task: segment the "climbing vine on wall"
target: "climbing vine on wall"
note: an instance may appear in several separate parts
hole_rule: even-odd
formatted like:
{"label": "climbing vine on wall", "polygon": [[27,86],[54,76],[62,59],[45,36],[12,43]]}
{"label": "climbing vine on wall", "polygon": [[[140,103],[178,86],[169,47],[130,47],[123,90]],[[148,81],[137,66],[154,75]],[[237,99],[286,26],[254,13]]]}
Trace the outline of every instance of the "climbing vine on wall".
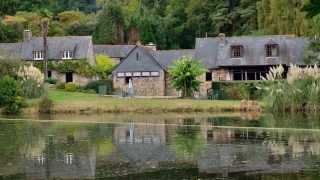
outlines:
{"label": "climbing vine on wall", "polygon": [[[65,60],[63,61],[49,61],[48,64],[48,69],[56,71],[60,73],[73,72],[82,76],[89,77],[91,77],[97,75],[97,73],[95,67],[91,65],[85,60]],[[34,62],[34,66],[35,66],[43,71],[44,70],[44,66],[43,62]]]}

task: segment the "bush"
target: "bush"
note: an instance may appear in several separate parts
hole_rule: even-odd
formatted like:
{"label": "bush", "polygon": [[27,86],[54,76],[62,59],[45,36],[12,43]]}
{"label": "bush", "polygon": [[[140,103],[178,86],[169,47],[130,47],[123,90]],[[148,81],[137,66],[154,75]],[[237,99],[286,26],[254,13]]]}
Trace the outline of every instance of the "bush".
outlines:
{"label": "bush", "polygon": [[227,100],[225,99],[239,100],[248,99],[253,100],[262,99],[263,97],[264,92],[260,90],[259,91],[259,87],[264,86],[264,85],[269,82],[263,81],[221,81],[217,82],[213,82],[212,85],[212,93],[210,97],[213,99],[220,99]]}
{"label": "bush", "polygon": [[73,83],[66,83],[65,86],[65,90],[69,92],[76,92],[79,87],[77,84]]}
{"label": "bush", "polygon": [[112,81],[110,80],[100,80],[98,81],[94,81],[89,83],[85,86],[85,90],[93,90],[97,93],[99,93],[99,87],[101,86],[105,86],[107,87],[106,91],[107,92],[103,94],[111,94],[112,92],[113,87],[112,85]]}
{"label": "bush", "polygon": [[15,114],[19,113],[21,109],[23,104],[23,99],[19,96],[21,96],[21,87],[19,83],[14,78],[7,76],[6,76],[0,79],[0,107],[4,107],[5,109],[5,113],[11,114]]}
{"label": "bush", "polygon": [[39,85],[35,80],[31,79],[26,79],[28,80],[24,80],[21,82],[22,96],[28,98],[38,98],[42,96],[44,92],[44,90],[43,85]]}
{"label": "bush", "polygon": [[56,84],[57,83],[57,79],[49,78],[45,80],[47,81],[46,82],[50,84]]}
{"label": "bush", "polygon": [[52,110],[53,104],[53,102],[46,94],[41,100],[39,103],[39,112],[42,113],[46,113],[50,114]]}
{"label": "bush", "polygon": [[58,89],[63,89],[64,91],[65,87],[65,83],[60,83],[55,87]]}

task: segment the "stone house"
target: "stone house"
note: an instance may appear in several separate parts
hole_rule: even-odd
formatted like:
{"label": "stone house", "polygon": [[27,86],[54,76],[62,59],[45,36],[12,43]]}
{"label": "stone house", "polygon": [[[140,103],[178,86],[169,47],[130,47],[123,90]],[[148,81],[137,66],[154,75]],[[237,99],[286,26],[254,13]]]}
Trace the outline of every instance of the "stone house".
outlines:
{"label": "stone house", "polygon": [[[47,54],[49,62],[76,61],[83,60],[87,61],[91,65],[95,64],[94,50],[91,36],[64,36],[60,37],[48,37],[48,50]],[[32,37],[32,32],[28,30],[25,30],[23,36],[23,42],[15,43],[0,43],[0,49],[4,50],[13,56],[14,55],[25,61],[33,63],[40,62],[44,60],[43,37]],[[48,69],[48,77],[51,78],[56,79],[60,82],[73,82],[82,86],[86,85],[88,83],[93,80],[97,80],[97,77],[87,77],[76,73],[72,71],[63,73],[60,73],[52,69]]]}
{"label": "stone house", "polygon": [[291,64],[303,65],[303,54],[306,42],[305,38],[300,38],[292,36],[280,35],[274,36],[256,36],[226,37],[222,36],[213,38],[197,38],[196,41],[195,49],[185,50],[180,50],[158,51],[154,48],[141,46],[137,46],[131,50],[128,54],[113,71],[113,82],[115,89],[122,91],[127,91],[130,79],[133,85],[134,94],[138,96],[177,96],[179,93],[174,90],[171,86],[170,78],[167,72],[168,67],[176,60],[184,56],[189,56],[200,61],[205,69],[207,69],[207,73],[198,78],[201,82],[200,91],[197,93],[199,97],[206,97],[209,89],[211,89],[212,81],[238,81],[259,80],[266,75],[270,67],[282,64],[286,69]]}

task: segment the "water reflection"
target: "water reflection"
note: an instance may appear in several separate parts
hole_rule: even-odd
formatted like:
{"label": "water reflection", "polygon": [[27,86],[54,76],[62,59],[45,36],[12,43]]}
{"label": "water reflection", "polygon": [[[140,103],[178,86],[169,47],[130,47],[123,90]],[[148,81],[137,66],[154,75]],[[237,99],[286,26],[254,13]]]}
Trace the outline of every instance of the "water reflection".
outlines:
{"label": "water reflection", "polygon": [[[13,121],[7,120],[0,121],[0,178],[23,179],[51,179],[55,178],[70,179],[112,178],[153,179],[191,179],[204,178],[249,179],[297,179],[302,178],[319,179],[320,161],[320,130],[306,131],[299,130],[239,128],[232,127],[216,128],[217,125],[224,126],[231,123],[236,125],[248,123],[254,125],[267,122],[260,120],[252,120],[246,121],[234,118],[194,118],[157,119],[157,124],[152,120],[124,120],[120,123],[83,123]],[[273,121],[265,127],[274,127]]]}

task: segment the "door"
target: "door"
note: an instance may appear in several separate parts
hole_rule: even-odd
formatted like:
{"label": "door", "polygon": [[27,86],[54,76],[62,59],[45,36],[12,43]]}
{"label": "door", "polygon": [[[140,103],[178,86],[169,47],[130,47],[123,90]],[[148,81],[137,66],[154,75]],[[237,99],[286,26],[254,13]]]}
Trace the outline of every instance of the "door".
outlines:
{"label": "door", "polygon": [[66,75],[66,83],[73,82],[73,73],[71,72],[67,72]]}

